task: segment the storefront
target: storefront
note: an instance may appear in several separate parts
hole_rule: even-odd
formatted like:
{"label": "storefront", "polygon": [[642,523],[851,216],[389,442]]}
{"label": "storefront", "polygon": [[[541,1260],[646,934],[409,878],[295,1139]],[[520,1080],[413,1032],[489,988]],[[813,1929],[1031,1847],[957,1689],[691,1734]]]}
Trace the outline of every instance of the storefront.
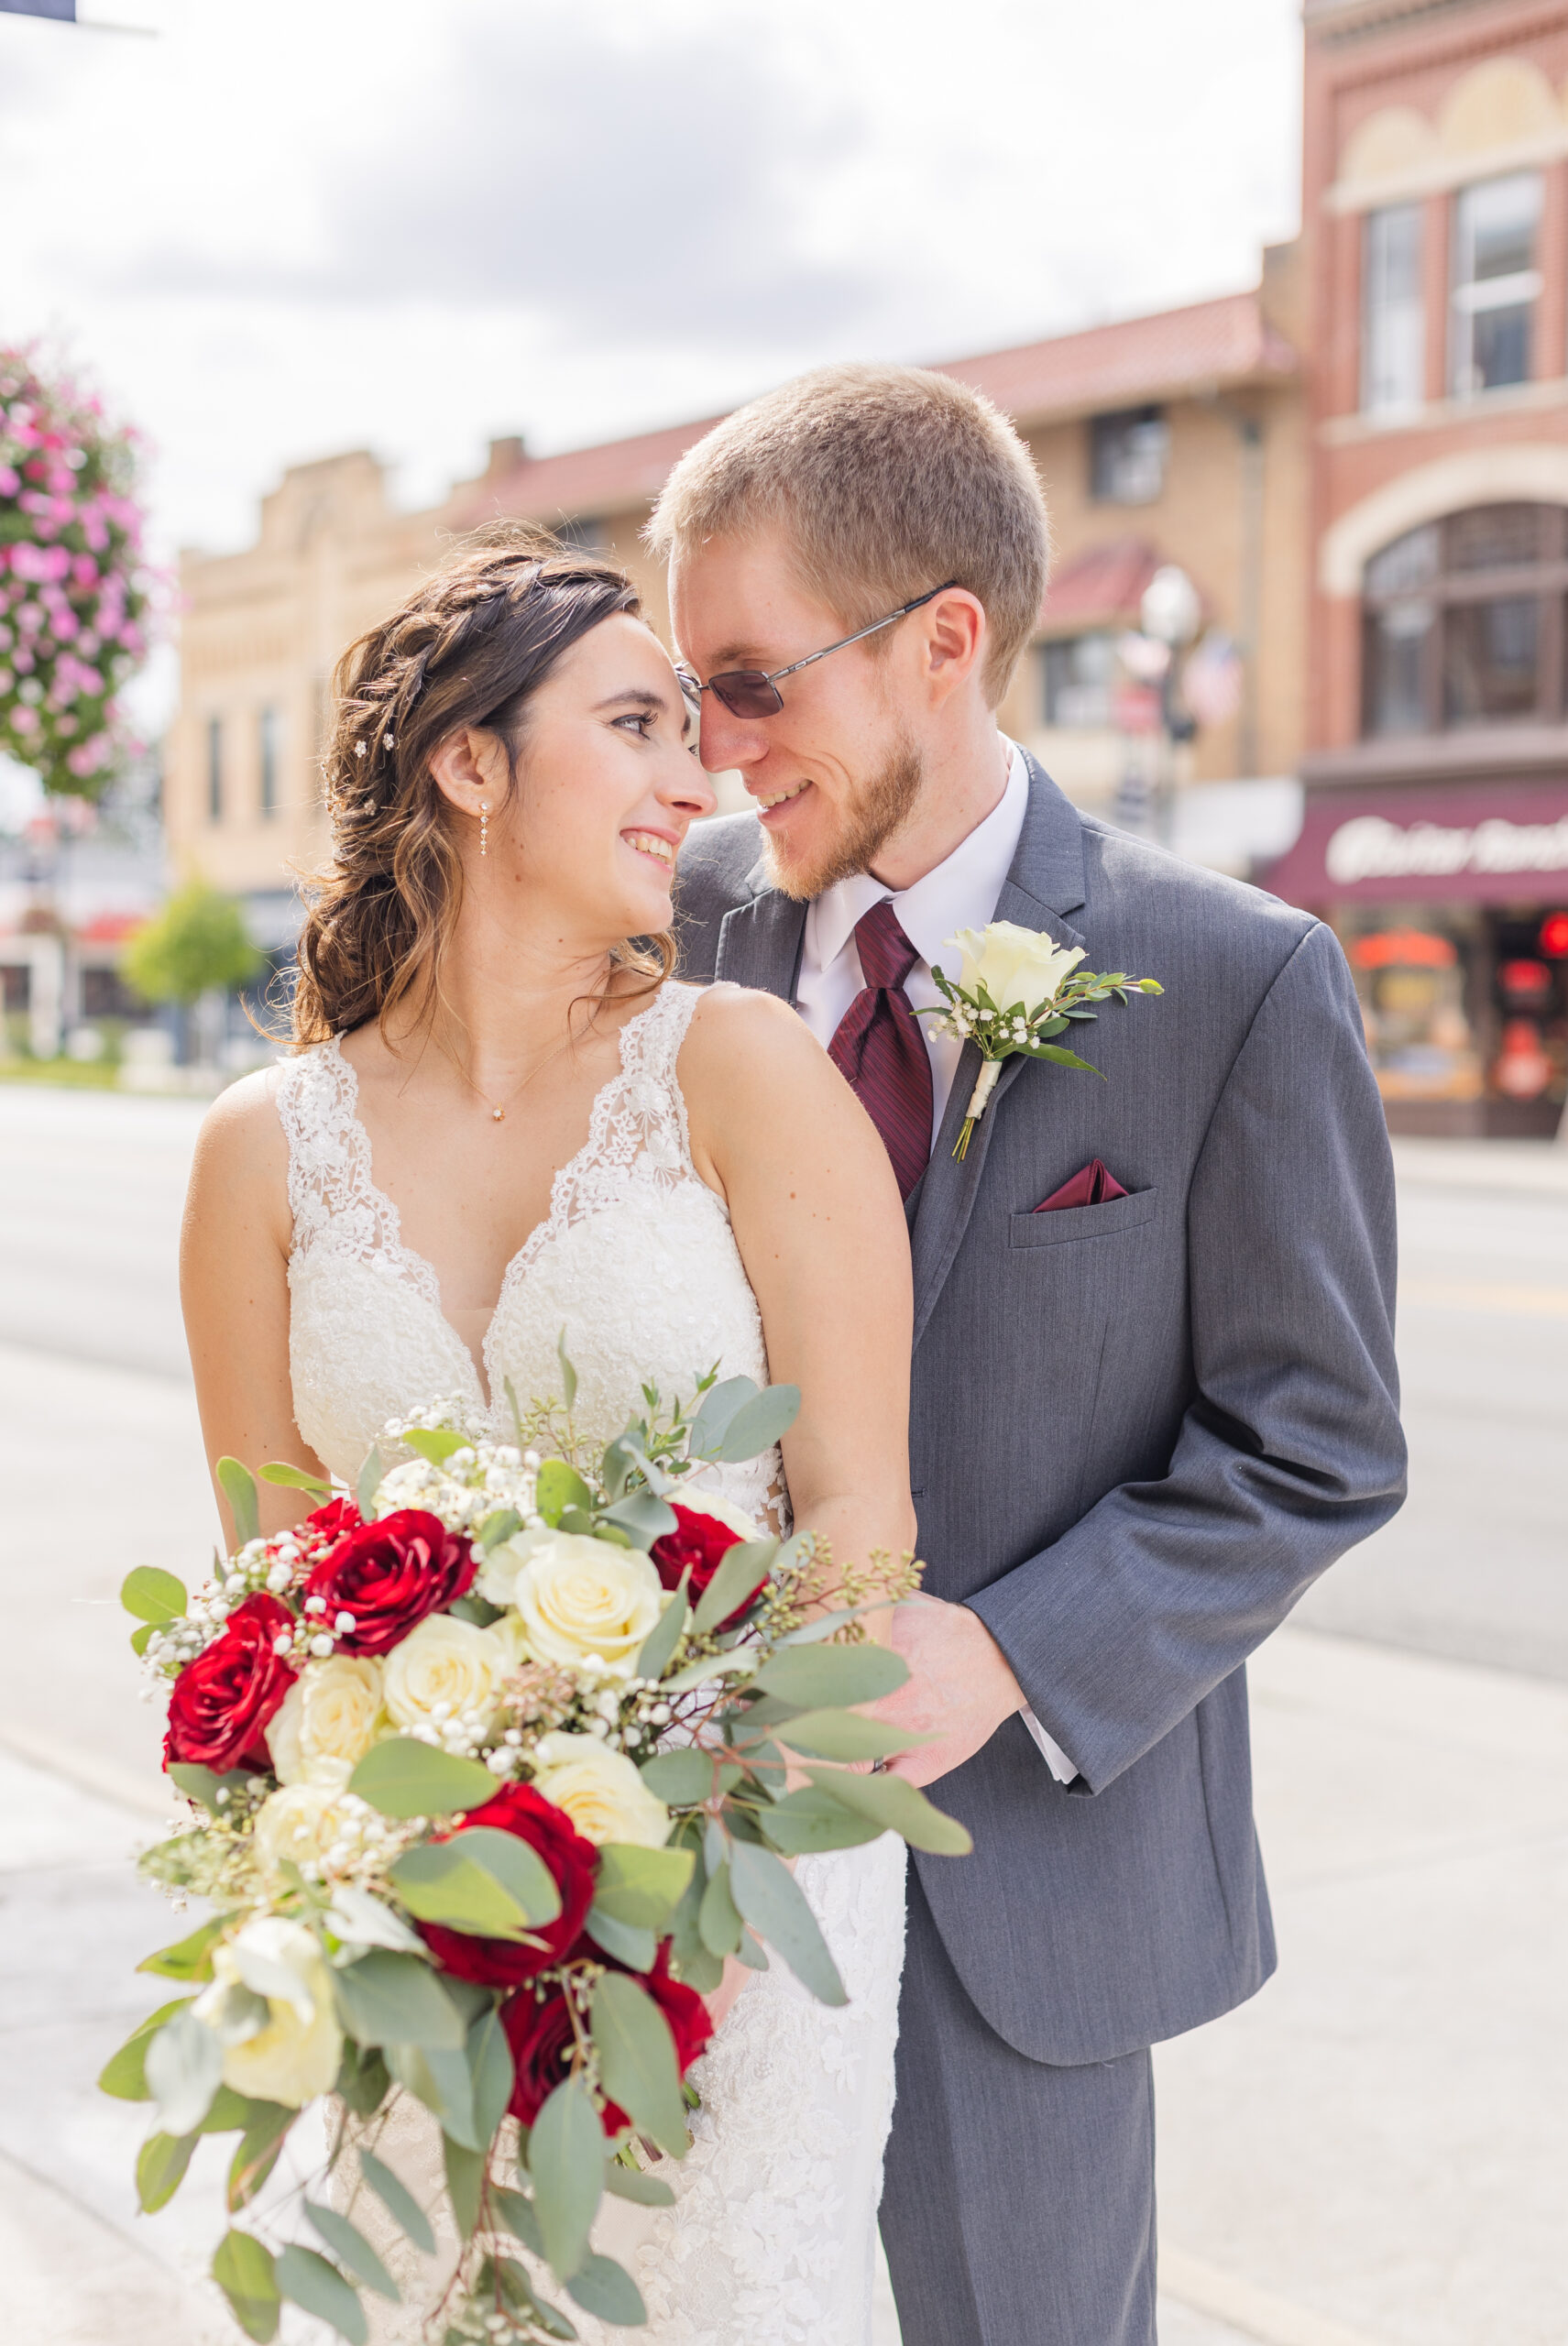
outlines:
{"label": "storefront", "polygon": [[1558,1127],[1568,1086],[1568,782],[1310,789],[1298,843],[1261,879],[1269,891],[1322,915],[1339,935],[1356,979],[1372,1058],[1393,1132],[1437,1135],[1550,1136]]}

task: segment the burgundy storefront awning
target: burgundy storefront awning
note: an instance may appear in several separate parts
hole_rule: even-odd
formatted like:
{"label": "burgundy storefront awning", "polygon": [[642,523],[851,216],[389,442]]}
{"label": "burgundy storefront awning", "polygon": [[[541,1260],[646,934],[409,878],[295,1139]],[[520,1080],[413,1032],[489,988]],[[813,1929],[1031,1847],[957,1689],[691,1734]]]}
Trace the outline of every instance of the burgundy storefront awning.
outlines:
{"label": "burgundy storefront awning", "polygon": [[1295,845],[1259,878],[1268,891],[1310,910],[1338,903],[1467,901],[1497,904],[1568,902],[1568,785],[1563,783],[1454,785],[1365,790],[1332,787],[1309,791],[1302,830]]}

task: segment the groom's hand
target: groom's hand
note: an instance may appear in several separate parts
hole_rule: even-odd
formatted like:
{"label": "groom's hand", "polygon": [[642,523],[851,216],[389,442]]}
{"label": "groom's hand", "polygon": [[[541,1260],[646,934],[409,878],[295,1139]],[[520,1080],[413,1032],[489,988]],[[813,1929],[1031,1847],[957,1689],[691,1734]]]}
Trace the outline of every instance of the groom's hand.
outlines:
{"label": "groom's hand", "polygon": [[935,1738],[888,1762],[888,1770],[920,1786],[931,1784],[980,1751],[1007,1716],[1025,1707],[1025,1697],[999,1646],[979,1617],[965,1606],[918,1595],[896,1606],[891,1642],[909,1666],[911,1676],[902,1687],[867,1708],[891,1725]]}

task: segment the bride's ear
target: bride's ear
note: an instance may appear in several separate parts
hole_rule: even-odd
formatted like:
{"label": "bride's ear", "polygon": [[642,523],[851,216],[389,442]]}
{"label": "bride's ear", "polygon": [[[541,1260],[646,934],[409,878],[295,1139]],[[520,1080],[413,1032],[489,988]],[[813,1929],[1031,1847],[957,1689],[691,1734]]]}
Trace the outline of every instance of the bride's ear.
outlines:
{"label": "bride's ear", "polygon": [[475,728],[460,728],[439,743],[431,755],[428,766],[433,779],[449,804],[462,815],[477,819],[483,806],[498,806],[507,795],[510,776],[505,748],[498,734]]}

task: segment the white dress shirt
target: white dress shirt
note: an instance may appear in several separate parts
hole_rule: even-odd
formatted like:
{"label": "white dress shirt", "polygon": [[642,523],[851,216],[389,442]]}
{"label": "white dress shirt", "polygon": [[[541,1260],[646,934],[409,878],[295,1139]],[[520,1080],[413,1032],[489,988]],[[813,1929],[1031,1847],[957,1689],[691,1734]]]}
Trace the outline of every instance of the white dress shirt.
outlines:
{"label": "white dress shirt", "polygon": [[[1027,768],[1021,751],[1014,746],[1004,791],[997,804],[945,861],[905,891],[895,892],[864,872],[838,882],[811,903],[807,913],[795,1004],[812,1032],[826,1048],[864,982],[853,932],[858,922],[880,901],[890,898],[904,933],[921,956],[905,981],[905,993],[916,1011],[940,1004],[943,999],[930,972],[936,964],[956,981],[962,960],[947,941],[961,927],[982,928],[992,917],[1021,837],[1028,794]],[[935,1132],[939,1131],[963,1046],[957,1038],[936,1032],[934,1019],[919,1020],[932,1064]],[[1027,1710],[1022,1719],[1060,1783],[1074,1781],[1079,1770]]]}

